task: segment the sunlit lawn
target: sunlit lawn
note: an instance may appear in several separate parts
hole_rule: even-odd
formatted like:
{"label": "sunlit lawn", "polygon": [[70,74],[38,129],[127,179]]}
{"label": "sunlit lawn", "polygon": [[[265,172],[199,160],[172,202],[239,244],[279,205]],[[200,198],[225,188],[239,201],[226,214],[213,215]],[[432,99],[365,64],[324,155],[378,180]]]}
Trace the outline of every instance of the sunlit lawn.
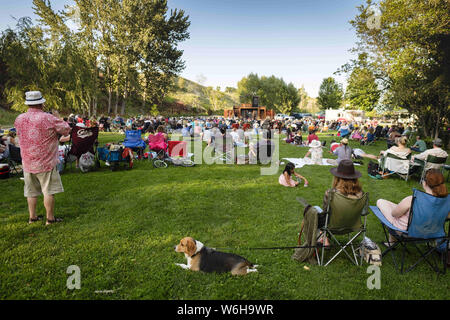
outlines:
{"label": "sunlit lawn", "polygon": [[[47,227],[43,223],[27,224],[28,217],[26,201],[23,195],[23,181],[16,178],[0,181],[0,298],[5,299],[447,299],[450,279],[448,274],[438,277],[426,264],[403,276],[395,272],[391,257],[385,258],[381,271],[381,290],[367,289],[367,264],[362,267],[353,266],[343,255],[328,267],[310,266],[310,270],[305,270],[303,264],[290,259],[294,250],[247,250],[251,247],[295,246],[303,209],[294,199],[300,195],[313,204],[321,205],[324,192],[331,184],[330,166],[306,166],[298,171],[310,181],[309,187],[287,188],[278,185],[278,177],[284,166],[280,166],[277,175],[261,175],[258,165],[200,165],[190,168],[170,166],[166,169],[156,169],[147,161],[136,162],[133,169],[111,172],[103,163],[99,171],[83,174],[73,168],[62,175],[65,192],[56,196],[56,215],[65,219],[63,223]],[[259,272],[243,277],[234,277],[228,274],[207,274],[183,270],[174,263],[185,263],[184,255],[174,252],[173,247],[183,236],[191,236],[212,247],[225,247],[259,265]],[[421,188],[416,178],[407,182],[395,177],[384,180],[375,180],[367,176],[367,159],[364,165],[357,168],[364,174],[361,179],[364,190],[369,192],[371,206],[380,198],[398,202],[412,192],[412,188]],[[67,290],[66,283],[68,275],[66,271],[69,265],[78,265],[81,271],[81,290]],[[384,240],[381,226],[373,214],[369,214],[367,236],[380,244]],[[307,149],[280,142],[280,157],[303,157]],[[100,134],[100,143],[123,140],[122,136],[115,134]],[[364,149],[369,153],[375,154],[386,147],[384,140]],[[324,134],[319,137],[328,141],[327,147],[332,137]],[[39,214],[44,215],[43,204],[38,205]],[[325,157],[334,158],[325,151]]]}

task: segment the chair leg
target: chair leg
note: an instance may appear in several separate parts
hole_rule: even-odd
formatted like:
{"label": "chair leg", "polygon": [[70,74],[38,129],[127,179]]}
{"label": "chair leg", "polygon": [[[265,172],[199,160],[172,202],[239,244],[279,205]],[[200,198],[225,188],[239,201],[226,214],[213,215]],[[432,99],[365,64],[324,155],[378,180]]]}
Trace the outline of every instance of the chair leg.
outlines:
{"label": "chair leg", "polygon": [[357,259],[355,262],[353,259],[350,255],[345,249],[350,245],[352,244],[353,240],[357,238],[361,233],[361,231],[354,236],[343,246],[341,245],[334,235],[330,232],[331,238],[339,245],[341,249],[324,265],[326,266],[330,263],[342,252],[344,252],[350,260],[351,261],[358,265]]}
{"label": "chair leg", "polygon": [[414,269],[421,261],[425,260],[428,264],[436,273],[440,273],[439,265],[439,261],[435,264],[430,261],[430,260],[426,258],[432,254],[432,253],[436,251],[436,247],[431,247],[427,241],[428,251],[422,252],[417,245],[413,242],[414,246],[421,256],[421,258],[404,273],[406,273]]}

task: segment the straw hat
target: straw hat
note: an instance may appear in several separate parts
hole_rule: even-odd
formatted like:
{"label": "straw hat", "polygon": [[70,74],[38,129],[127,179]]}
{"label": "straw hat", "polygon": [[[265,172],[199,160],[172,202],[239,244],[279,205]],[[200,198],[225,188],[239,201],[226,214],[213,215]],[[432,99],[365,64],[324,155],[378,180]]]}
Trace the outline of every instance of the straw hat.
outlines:
{"label": "straw hat", "polygon": [[28,105],[37,105],[42,104],[46,101],[43,97],[41,92],[39,91],[29,91],[25,93],[26,99],[25,104]]}
{"label": "straw hat", "polygon": [[348,139],[347,138],[343,138],[341,141],[342,144],[348,144]]}
{"label": "straw hat", "polygon": [[340,161],[338,167],[331,168],[330,171],[334,176],[345,179],[358,179],[362,175],[360,171],[355,170],[354,165],[352,161],[347,159],[343,159],[345,160]]}

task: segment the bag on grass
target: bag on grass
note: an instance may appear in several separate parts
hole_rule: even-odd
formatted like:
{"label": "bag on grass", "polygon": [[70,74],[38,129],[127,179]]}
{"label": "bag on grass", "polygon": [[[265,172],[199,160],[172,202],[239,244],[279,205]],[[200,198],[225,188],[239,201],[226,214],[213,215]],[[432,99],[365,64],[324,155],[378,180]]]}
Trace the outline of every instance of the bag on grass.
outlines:
{"label": "bag on grass", "polygon": [[382,256],[381,251],[377,244],[367,237],[364,237],[360,247],[360,253],[366,262],[366,263],[374,265],[381,266],[382,264]]}
{"label": "bag on grass", "polygon": [[375,176],[379,175],[379,171],[380,169],[378,164],[374,162],[370,161],[368,165],[368,173],[370,176],[377,177]]}
{"label": "bag on grass", "polygon": [[79,167],[82,172],[87,172],[95,166],[95,158],[93,154],[89,152],[85,152],[87,153],[82,154],[79,160]]}

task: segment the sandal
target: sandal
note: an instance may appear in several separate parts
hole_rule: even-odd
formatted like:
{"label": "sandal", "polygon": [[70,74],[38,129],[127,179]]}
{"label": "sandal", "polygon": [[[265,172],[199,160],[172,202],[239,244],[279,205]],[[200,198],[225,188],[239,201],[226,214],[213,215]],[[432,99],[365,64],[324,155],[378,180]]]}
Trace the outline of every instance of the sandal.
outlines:
{"label": "sandal", "polygon": [[52,220],[48,220],[47,218],[47,224],[45,225],[48,225],[61,222],[64,220],[60,218],[55,218]]}
{"label": "sandal", "polygon": [[33,222],[41,221],[42,219],[42,217],[41,216],[37,216],[37,217],[32,219],[30,218],[28,222],[30,224],[35,223]]}

